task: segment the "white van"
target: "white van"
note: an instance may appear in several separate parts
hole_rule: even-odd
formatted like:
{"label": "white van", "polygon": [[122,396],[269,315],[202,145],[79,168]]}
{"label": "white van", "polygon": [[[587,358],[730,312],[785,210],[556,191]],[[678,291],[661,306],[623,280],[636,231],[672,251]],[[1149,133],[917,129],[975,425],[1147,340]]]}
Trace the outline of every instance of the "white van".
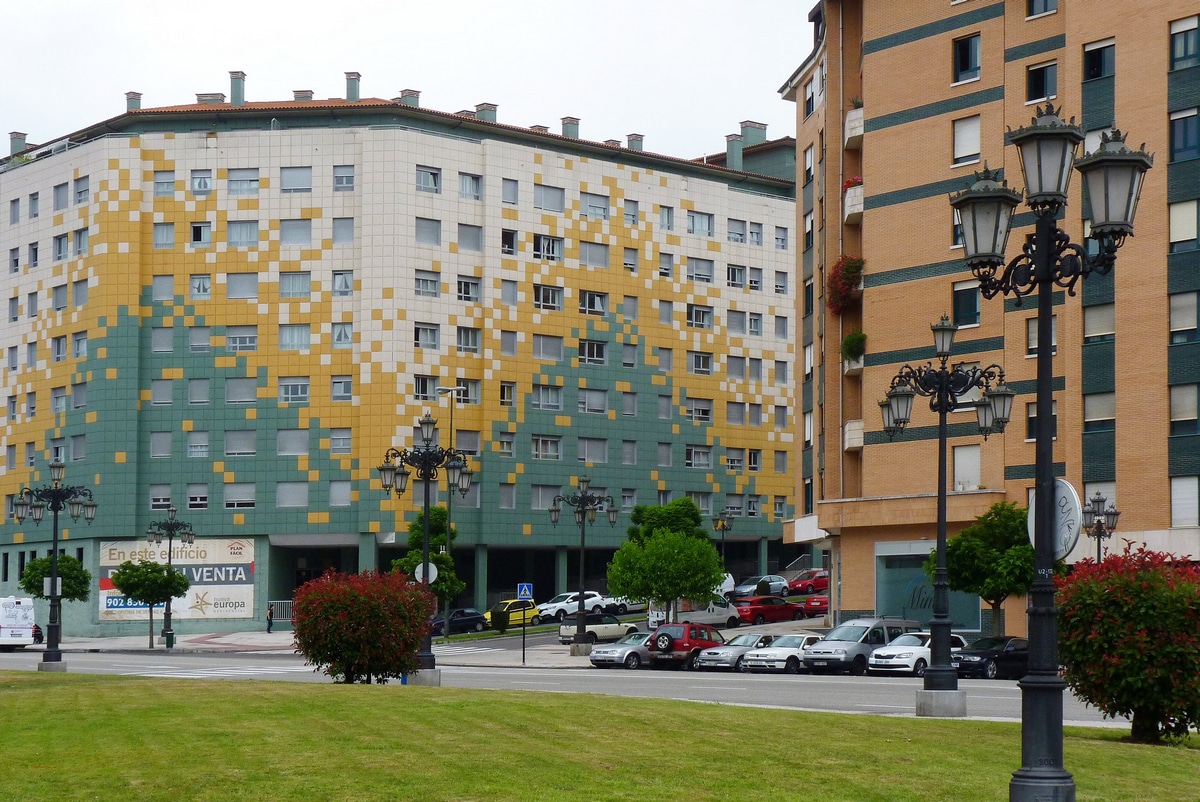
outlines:
{"label": "white van", "polygon": [[33,599],[11,596],[0,598],[0,650],[11,651],[34,643],[33,630],[35,620]]}
{"label": "white van", "polygon": [[[727,592],[731,592],[735,584],[732,575],[727,573],[721,585],[714,589],[715,597],[710,600],[696,600],[680,599],[675,602],[675,623],[702,623],[723,628],[733,628],[738,626],[740,619],[736,609],[725,597]],[[651,602],[648,607],[648,629],[653,632],[661,624],[666,623],[669,610]]]}

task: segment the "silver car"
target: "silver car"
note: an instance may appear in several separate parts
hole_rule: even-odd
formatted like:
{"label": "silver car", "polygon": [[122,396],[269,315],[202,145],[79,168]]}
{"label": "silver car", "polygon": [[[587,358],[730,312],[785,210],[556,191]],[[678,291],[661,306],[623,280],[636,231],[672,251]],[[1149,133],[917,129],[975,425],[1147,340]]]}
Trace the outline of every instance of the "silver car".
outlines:
{"label": "silver car", "polygon": [[775,640],[775,636],[769,634],[749,632],[737,636],[724,645],[702,650],[695,662],[695,668],[699,670],[713,669],[718,670],[730,670],[741,672],[746,670],[743,655],[751,650],[767,646]]}
{"label": "silver car", "polygon": [[650,663],[652,658],[648,647],[651,633],[645,632],[635,632],[625,636],[613,644],[594,647],[590,654],[590,660],[593,666],[600,668],[622,666],[627,669],[634,670]]}

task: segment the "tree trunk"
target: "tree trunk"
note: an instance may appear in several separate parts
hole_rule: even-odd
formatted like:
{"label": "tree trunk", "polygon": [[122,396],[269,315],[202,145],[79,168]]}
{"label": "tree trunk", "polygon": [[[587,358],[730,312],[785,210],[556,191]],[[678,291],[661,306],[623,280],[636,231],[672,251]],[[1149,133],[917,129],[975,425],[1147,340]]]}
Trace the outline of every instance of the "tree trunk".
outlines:
{"label": "tree trunk", "polygon": [[1001,613],[1003,600],[991,602],[992,618],[992,635],[997,636],[1004,635],[1004,626]]}
{"label": "tree trunk", "polygon": [[154,649],[154,634],[153,611],[153,605],[148,605],[149,613],[149,648]]}
{"label": "tree trunk", "polygon": [[1157,717],[1145,709],[1135,709],[1133,713],[1130,740],[1137,743],[1155,744],[1161,742],[1161,734]]}

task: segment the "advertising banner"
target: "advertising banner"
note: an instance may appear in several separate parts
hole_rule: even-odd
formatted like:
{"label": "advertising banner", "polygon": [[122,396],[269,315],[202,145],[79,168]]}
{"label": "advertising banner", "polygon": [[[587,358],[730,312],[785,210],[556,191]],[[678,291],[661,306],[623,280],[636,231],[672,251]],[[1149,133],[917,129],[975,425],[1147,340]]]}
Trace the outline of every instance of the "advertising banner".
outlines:
{"label": "advertising banner", "polygon": [[[254,617],[254,542],[250,539],[205,538],[188,545],[175,543],[171,559],[173,567],[184,572],[190,584],[187,595],[172,602],[173,619],[244,619]],[[101,541],[99,561],[99,617],[101,621],[122,621],[145,620],[148,614],[146,605],[127,598],[112,586],[111,575],[123,562],[145,560],[167,564],[167,544],[156,545],[145,541]],[[155,605],[156,612],[163,609],[164,605]]]}

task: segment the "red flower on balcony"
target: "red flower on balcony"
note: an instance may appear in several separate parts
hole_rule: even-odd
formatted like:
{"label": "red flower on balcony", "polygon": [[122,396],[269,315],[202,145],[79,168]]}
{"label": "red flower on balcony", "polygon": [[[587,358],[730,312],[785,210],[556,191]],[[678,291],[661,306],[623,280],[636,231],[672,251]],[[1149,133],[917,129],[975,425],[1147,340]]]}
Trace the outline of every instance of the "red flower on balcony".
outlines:
{"label": "red flower on balcony", "polygon": [[863,178],[860,176],[854,176],[846,179],[842,186],[843,191],[847,190],[853,187],[860,186],[863,184]]}

